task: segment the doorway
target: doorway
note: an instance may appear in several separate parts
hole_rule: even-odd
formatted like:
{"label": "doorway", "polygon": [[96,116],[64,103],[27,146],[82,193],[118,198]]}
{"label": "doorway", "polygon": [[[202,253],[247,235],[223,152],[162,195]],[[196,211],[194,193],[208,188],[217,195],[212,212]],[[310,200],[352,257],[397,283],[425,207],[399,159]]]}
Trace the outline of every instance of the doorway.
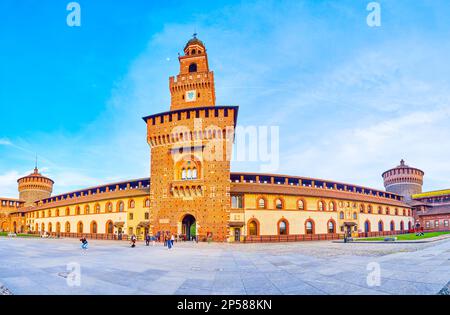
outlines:
{"label": "doorway", "polygon": [[241,229],[239,228],[235,228],[234,230],[235,242],[240,242],[241,233]]}
{"label": "doorway", "polygon": [[182,223],[182,234],[186,236],[186,240],[193,240],[193,238],[195,238],[197,233],[196,228],[196,221],[194,216],[190,215],[187,215],[183,218]]}

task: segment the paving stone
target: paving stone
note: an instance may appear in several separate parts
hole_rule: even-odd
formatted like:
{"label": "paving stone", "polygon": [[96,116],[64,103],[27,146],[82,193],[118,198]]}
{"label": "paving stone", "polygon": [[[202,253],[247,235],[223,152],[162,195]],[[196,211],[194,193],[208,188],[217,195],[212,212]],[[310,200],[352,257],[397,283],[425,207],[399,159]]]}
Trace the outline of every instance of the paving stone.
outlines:
{"label": "paving stone", "polygon": [[[450,240],[426,244],[338,244],[330,242],[313,242],[278,244],[244,244],[238,245],[177,243],[175,249],[170,251],[162,246],[146,247],[139,244],[137,248],[131,249],[126,242],[122,243],[111,241],[91,241],[89,251],[80,251],[78,240],[27,240],[23,239],[7,240],[0,238],[0,292],[9,292],[15,294],[175,294],[190,295],[213,294],[421,294],[436,294],[441,291],[446,292],[443,288],[450,279]],[[67,263],[80,263],[82,282],[81,287],[69,287],[66,281]],[[381,284],[378,288],[367,286],[368,264],[372,262],[379,262],[381,267]]]}

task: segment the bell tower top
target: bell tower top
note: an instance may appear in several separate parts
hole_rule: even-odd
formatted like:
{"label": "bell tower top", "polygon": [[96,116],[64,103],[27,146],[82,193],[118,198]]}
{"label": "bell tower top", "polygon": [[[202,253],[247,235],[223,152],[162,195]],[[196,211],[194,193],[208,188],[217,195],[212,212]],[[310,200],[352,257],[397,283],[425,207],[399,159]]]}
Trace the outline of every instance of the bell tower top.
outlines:
{"label": "bell tower top", "polygon": [[169,85],[171,96],[171,110],[175,110],[189,108],[211,106],[215,106],[215,98],[214,75],[212,71],[209,71],[209,67],[206,48],[203,42],[197,38],[197,34],[193,33],[193,38],[188,41],[184,48],[184,55],[179,57],[180,68],[179,73],[176,77],[170,77],[169,81]]}

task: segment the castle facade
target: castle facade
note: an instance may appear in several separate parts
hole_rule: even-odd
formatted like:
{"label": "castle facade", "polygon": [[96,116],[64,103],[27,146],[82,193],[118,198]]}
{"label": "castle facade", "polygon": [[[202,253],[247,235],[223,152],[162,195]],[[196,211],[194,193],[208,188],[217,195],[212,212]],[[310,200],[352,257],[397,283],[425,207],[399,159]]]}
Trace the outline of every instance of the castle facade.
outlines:
{"label": "castle facade", "polygon": [[239,107],[216,105],[214,74],[210,69],[205,45],[195,35],[185,46],[183,55],[179,57],[180,69],[179,74],[169,79],[171,103],[168,111],[144,117],[147,128],[147,139],[150,149],[151,172],[148,177],[93,187],[52,196],[54,182],[41,174],[37,168],[30,175],[18,180],[19,199],[0,198],[0,231],[23,233],[46,233],[68,237],[79,237],[83,234],[89,238],[110,239],[126,238],[135,233],[141,240],[145,235],[168,231],[188,239],[196,237],[202,240],[210,238],[216,241],[240,242],[292,240],[333,239],[346,234],[350,235],[393,234],[413,229],[417,221],[431,229],[429,213],[439,212],[439,219],[434,217],[432,228],[448,228],[449,206],[441,206],[450,200],[450,190],[428,195],[422,192],[423,172],[404,164],[383,173],[386,191],[328,180],[275,174],[230,172],[230,160]]}

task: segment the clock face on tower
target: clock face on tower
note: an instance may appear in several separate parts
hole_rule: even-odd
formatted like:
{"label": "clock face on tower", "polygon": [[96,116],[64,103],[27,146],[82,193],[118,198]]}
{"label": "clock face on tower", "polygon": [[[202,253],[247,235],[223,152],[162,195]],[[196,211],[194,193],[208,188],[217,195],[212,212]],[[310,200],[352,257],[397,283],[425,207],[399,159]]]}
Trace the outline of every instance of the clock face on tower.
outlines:
{"label": "clock face on tower", "polygon": [[196,90],[189,90],[191,91],[186,91],[186,93],[185,98],[186,102],[192,102],[196,100]]}

